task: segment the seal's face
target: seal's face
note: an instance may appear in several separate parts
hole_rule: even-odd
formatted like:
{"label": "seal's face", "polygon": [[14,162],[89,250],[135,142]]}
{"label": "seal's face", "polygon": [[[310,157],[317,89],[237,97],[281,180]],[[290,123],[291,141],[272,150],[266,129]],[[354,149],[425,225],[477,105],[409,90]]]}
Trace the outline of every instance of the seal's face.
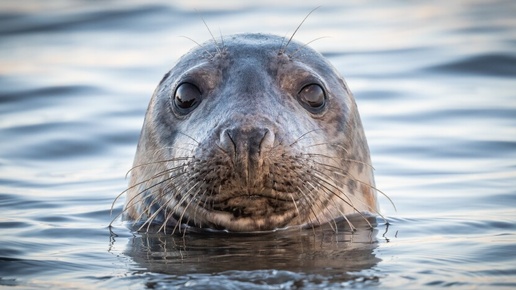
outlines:
{"label": "seal's face", "polygon": [[164,227],[181,225],[237,231],[271,230],[292,225],[320,224],[356,212],[376,212],[376,200],[367,144],[353,98],[345,83],[321,55],[301,44],[291,43],[286,48],[284,39],[276,36],[256,34],[245,34],[226,37],[223,44],[208,43],[184,56],[164,78],[154,93],[147,112],[136,155],[125,211],[127,218],[147,224],[156,223]]}

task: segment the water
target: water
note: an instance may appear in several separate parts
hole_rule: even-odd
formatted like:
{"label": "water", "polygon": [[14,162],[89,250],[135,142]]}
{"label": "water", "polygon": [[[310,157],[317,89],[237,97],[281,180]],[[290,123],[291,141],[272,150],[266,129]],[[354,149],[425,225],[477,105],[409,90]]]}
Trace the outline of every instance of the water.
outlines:
{"label": "water", "polygon": [[[1,1],[0,11],[0,286],[20,288],[184,288],[201,289],[369,288],[390,289],[454,288],[461,289],[516,288],[516,17],[515,1],[377,1],[343,2],[330,0],[307,4],[283,1],[262,1],[258,4],[235,1],[191,1],[187,4],[160,1],[141,3],[137,1]],[[133,233],[118,220],[110,231],[110,207],[114,197],[126,187],[125,172],[130,168],[147,103],[157,83],[179,57],[195,45],[183,35],[201,42],[211,38],[199,15],[203,16],[214,33],[264,32],[288,36],[315,5],[323,6],[310,16],[295,38],[305,43],[326,35],[310,45],[325,54],[346,78],[357,99],[372,153],[377,185],[396,202],[397,212],[384,197],[379,199],[389,226],[380,218],[373,232],[358,221],[359,230],[351,235],[344,227],[337,235],[330,230],[277,232],[263,235],[192,235],[183,237]],[[122,201],[114,205],[114,214],[121,211]]]}

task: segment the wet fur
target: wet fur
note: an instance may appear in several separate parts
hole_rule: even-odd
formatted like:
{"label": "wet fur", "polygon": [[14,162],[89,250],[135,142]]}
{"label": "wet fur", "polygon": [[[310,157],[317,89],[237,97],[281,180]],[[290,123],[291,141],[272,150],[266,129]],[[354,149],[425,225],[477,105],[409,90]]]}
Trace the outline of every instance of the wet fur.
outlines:
{"label": "wet fur", "polygon": [[[185,55],[171,71],[167,73],[154,93],[148,108],[133,167],[124,210],[124,218],[138,224],[140,230],[156,225],[163,231],[183,230],[190,227],[236,231],[263,231],[292,226],[317,226],[351,214],[378,213],[372,168],[367,143],[354,99],[345,82],[321,55],[302,44],[271,35],[255,34],[226,36],[223,42],[208,42]],[[263,126],[273,137],[270,146],[263,149],[252,172],[242,173],[235,157],[224,151],[219,144],[224,130],[236,127],[245,132]],[[184,80],[196,80],[206,96],[198,107],[186,117],[176,115],[171,108],[170,98],[176,86]],[[295,95],[303,85],[310,82],[320,82],[327,91],[328,105],[324,114],[313,115],[299,105]]]}

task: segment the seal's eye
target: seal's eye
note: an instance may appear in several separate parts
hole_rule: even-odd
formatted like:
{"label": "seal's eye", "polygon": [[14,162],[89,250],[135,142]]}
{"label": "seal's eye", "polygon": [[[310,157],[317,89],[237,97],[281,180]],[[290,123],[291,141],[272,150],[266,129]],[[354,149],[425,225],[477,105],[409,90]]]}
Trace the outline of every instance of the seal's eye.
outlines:
{"label": "seal's eye", "polygon": [[298,94],[298,99],[305,108],[311,112],[316,113],[321,110],[324,106],[326,102],[326,98],[324,90],[320,85],[316,84],[310,84],[303,87]]}
{"label": "seal's eye", "polygon": [[189,83],[181,83],[176,89],[174,97],[174,103],[177,108],[184,113],[187,113],[194,108],[200,102],[201,98],[201,93],[198,87],[193,84]]}

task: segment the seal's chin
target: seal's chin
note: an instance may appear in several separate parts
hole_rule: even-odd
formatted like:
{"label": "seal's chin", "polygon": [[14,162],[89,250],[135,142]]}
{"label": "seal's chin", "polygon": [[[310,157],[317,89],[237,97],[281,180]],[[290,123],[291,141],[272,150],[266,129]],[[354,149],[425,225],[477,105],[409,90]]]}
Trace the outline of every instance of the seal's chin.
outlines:
{"label": "seal's chin", "polygon": [[280,200],[257,195],[251,195],[249,196],[241,196],[230,198],[222,202],[213,205],[212,210],[217,211],[227,212],[232,214],[234,218],[246,218],[248,217],[253,218],[265,217],[273,215],[280,215],[292,209],[293,205],[292,201]]}
{"label": "seal's chin", "polygon": [[292,200],[288,201],[257,195],[247,195],[243,196],[232,197],[223,201],[211,204],[209,208],[204,208],[205,213],[204,217],[207,223],[212,225],[216,228],[231,231],[247,232],[262,231],[269,231],[286,227],[297,217],[298,213]]}

